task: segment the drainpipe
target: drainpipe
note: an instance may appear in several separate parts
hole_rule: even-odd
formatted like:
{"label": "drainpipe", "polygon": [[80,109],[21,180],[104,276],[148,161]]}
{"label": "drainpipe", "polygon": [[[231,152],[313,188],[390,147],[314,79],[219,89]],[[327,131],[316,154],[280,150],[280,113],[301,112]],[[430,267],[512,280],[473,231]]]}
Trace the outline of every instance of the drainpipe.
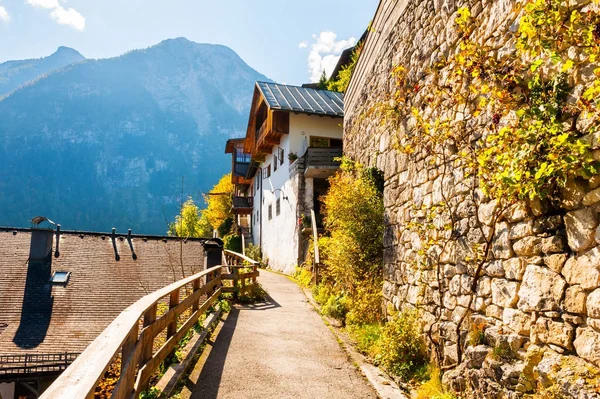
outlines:
{"label": "drainpipe", "polygon": [[259,182],[260,180],[260,191],[259,212],[260,223],[259,230],[259,246],[261,250],[262,253],[263,250],[262,245],[263,231],[262,227],[263,225],[262,220],[263,222],[262,204],[263,205],[263,188],[264,182],[263,184],[262,167],[258,172],[260,177]]}

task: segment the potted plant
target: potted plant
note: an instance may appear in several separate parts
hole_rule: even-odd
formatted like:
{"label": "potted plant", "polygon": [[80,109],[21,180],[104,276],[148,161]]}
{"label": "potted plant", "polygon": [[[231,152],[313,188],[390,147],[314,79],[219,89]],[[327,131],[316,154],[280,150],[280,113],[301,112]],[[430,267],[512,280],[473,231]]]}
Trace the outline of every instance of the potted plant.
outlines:
{"label": "potted plant", "polygon": [[295,162],[298,158],[298,156],[297,154],[293,152],[289,152],[288,155],[288,159],[290,162],[291,163]]}
{"label": "potted plant", "polygon": [[305,227],[311,227],[311,219],[309,215],[303,214],[301,217],[302,226]]}

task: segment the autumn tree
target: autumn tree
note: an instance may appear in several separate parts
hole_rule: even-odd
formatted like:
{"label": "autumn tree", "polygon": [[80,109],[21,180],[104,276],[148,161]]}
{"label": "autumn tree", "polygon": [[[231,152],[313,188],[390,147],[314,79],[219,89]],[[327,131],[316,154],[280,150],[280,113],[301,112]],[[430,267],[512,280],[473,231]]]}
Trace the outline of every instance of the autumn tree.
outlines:
{"label": "autumn tree", "polygon": [[232,208],[232,199],[234,188],[231,177],[231,173],[224,175],[208,194],[204,196],[205,201],[207,204],[207,208],[202,211],[202,214],[213,228],[218,229],[228,221],[232,221],[233,215],[231,210]]}
{"label": "autumn tree", "polygon": [[200,211],[198,207],[190,197],[181,207],[180,214],[176,216],[175,220],[169,227],[169,234],[180,237],[211,237],[213,229],[204,212]]}

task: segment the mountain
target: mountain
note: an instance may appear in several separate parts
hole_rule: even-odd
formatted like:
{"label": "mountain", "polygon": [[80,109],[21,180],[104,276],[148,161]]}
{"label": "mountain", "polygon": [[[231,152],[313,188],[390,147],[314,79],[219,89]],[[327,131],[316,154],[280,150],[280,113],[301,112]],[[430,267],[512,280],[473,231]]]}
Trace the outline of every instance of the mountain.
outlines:
{"label": "mountain", "polygon": [[0,97],[5,95],[23,85],[51,72],[62,68],[68,65],[84,61],[85,57],[75,50],[67,47],[59,47],[57,51],[48,57],[18,61],[10,61],[0,64]]}
{"label": "mountain", "polygon": [[122,232],[131,227],[135,233],[165,234],[167,220],[171,220],[177,212],[182,195],[182,177],[184,195],[206,193],[230,167],[230,157],[224,154],[225,139],[245,134],[255,80],[269,80],[250,67],[232,50],[221,45],[199,44],[182,38],[167,40],[147,49],[132,51],[116,58],[84,61],[64,67],[14,91],[0,101],[0,226],[24,226],[35,215],[47,216],[67,229],[108,231],[113,226]]}

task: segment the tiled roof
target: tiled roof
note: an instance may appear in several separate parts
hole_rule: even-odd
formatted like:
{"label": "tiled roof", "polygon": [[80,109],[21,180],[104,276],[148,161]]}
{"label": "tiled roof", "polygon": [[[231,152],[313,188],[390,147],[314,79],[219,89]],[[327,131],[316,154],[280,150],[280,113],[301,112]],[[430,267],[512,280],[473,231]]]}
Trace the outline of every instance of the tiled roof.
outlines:
{"label": "tiled roof", "polygon": [[325,90],[319,90],[311,88],[294,86],[265,82],[257,82],[257,86],[270,108],[280,110],[311,114],[323,115],[339,117],[343,117],[344,111],[343,95],[342,93]]}
{"label": "tiled roof", "polygon": [[[204,269],[204,239],[181,240],[169,238],[132,236],[133,254],[127,236],[117,235],[114,244],[110,233],[104,235],[95,233],[61,232],[59,244],[59,256],[55,258],[56,240],[55,234],[51,261],[38,263],[29,262],[32,232],[28,230],[12,230],[0,228],[0,326],[5,326],[0,332],[0,354],[6,355],[58,353],[63,352],[82,352],[87,346],[120,312],[143,296],[182,278],[183,271],[187,277]],[[57,271],[72,272],[66,286],[51,284],[49,280],[52,273]],[[115,246],[120,260],[116,259]],[[179,264],[182,257],[183,267]]]}

